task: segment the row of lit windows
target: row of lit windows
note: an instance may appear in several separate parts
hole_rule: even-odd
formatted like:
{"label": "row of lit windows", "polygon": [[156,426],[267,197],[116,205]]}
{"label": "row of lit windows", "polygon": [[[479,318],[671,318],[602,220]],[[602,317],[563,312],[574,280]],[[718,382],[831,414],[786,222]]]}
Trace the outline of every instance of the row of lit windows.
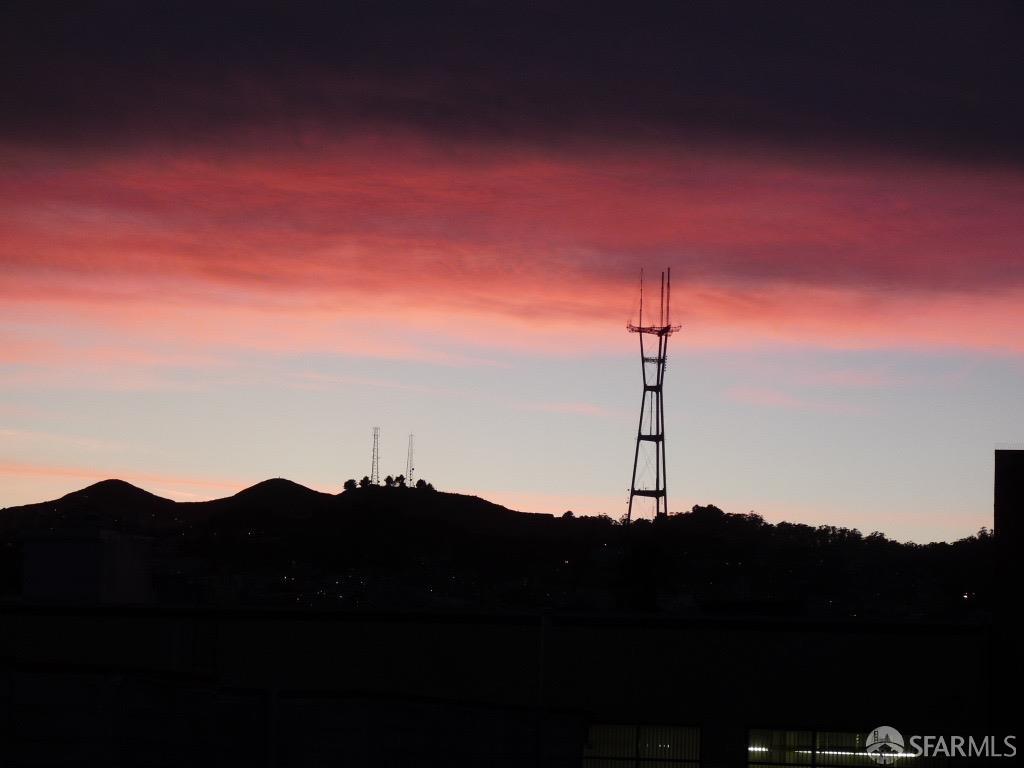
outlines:
{"label": "row of lit windows", "polygon": [[817,731],[750,730],[749,735],[748,764],[760,768],[774,768],[778,766],[820,766],[832,768],[873,768],[878,765],[905,766],[915,768],[937,768],[948,765],[948,759],[941,757],[924,757],[906,753],[888,752],[883,758],[866,750],[868,733]]}
{"label": "row of lit windows", "polygon": [[[698,766],[700,757],[700,729],[695,727],[624,725],[593,725],[589,730],[584,755],[584,768],[653,768],[657,766]],[[837,768],[872,768],[878,765],[876,757],[866,752],[866,733],[811,731],[792,731],[759,729],[749,731],[747,757],[749,768],[780,768],[788,766],[803,766]],[[889,765],[917,768],[935,768],[948,765],[948,761],[942,758],[929,758],[906,754],[891,754]]]}

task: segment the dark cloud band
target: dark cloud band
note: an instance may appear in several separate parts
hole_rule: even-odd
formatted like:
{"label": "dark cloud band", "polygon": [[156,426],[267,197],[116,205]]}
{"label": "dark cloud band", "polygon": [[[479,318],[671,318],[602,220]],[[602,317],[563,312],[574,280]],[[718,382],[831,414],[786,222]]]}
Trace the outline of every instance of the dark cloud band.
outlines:
{"label": "dark cloud band", "polygon": [[748,3],[632,4],[598,13],[593,3],[537,4],[464,3],[456,7],[427,3],[214,4],[152,3],[48,4],[8,3],[0,39],[0,92],[5,94],[0,130],[8,140],[80,145],[159,141],[208,142],[270,128],[279,135],[309,127],[341,133],[370,126],[410,129],[441,136],[531,142],[559,142],[581,136],[618,142],[687,139],[769,142],[824,149],[853,146],[1017,163],[1023,159],[1024,107],[1017,96],[1024,72],[1019,50],[1021,12],[1014,3],[924,4]]}

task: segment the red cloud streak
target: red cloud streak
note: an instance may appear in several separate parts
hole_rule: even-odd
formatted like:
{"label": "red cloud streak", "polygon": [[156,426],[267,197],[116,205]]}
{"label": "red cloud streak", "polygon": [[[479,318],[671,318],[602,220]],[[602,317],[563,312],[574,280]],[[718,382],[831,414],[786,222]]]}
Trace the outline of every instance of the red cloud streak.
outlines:
{"label": "red cloud streak", "polygon": [[273,148],[105,155],[45,153],[8,146],[0,151],[7,172],[0,178],[0,294],[20,321],[73,317],[128,334],[165,333],[200,343],[361,351],[353,336],[348,347],[314,325],[357,316],[366,322],[413,324],[423,333],[469,341],[498,341],[530,348],[551,326],[570,325],[596,342],[611,322],[626,321],[639,267],[674,266],[676,317],[691,326],[693,343],[730,344],[758,339],[845,346],[948,344],[1019,351],[1024,347],[1016,328],[1024,279],[1020,248],[1024,238],[1024,175],[1006,171],[790,155],[700,147],[619,148],[592,146],[540,150],[430,144],[408,137],[381,136],[356,140],[277,142]]}

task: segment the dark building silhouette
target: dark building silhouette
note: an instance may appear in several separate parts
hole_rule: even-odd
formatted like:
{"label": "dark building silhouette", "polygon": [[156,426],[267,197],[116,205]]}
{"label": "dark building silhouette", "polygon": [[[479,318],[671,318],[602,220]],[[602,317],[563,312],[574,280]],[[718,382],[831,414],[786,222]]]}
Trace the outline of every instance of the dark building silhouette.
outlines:
{"label": "dark building silhouette", "polygon": [[222,765],[395,765],[616,766],[645,756],[640,765],[738,766],[762,760],[761,748],[790,763],[822,744],[818,735],[845,734],[847,750],[872,726],[892,723],[907,733],[987,733],[991,730],[987,627],[803,621],[645,619],[619,616],[573,617],[325,613],[229,610],[111,609],[70,610],[22,606],[4,611],[2,631],[7,731],[1,735],[11,763],[58,765],[72,754],[111,764],[137,765],[158,752],[166,765],[190,765],[207,760]]}
{"label": "dark building silhouette", "polygon": [[126,604],[148,603],[153,599],[151,564],[152,541],[149,537],[125,534],[113,531],[83,531],[39,532],[22,537],[23,599],[32,602]]}
{"label": "dark building silhouette", "polygon": [[[1020,549],[1022,518],[1024,514],[1024,449],[996,449],[994,457],[994,527],[996,536],[997,558],[1001,585],[1019,584],[1020,568]],[[1008,607],[1009,603],[1004,602],[1003,606]]]}
{"label": "dark building silhouette", "polygon": [[[996,449],[994,459],[994,521],[996,552],[996,590],[993,610],[994,628],[994,654],[997,660],[993,682],[997,695],[1008,701],[1019,698],[1024,682],[1024,672],[1019,651],[1021,598],[1021,528],[1024,511],[1024,449]],[[1011,723],[1008,710],[1001,709],[999,721],[1003,727],[1016,727],[1016,723]]]}

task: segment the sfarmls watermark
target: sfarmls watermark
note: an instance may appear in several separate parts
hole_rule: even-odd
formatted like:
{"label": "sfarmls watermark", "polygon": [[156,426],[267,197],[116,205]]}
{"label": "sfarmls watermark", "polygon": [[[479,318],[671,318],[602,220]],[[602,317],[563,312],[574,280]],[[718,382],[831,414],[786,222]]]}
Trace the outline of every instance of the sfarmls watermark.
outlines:
{"label": "sfarmls watermark", "polygon": [[865,751],[879,765],[891,765],[909,758],[922,757],[1016,757],[1016,736],[1008,735],[1003,737],[987,736],[983,737],[952,735],[948,736],[924,735],[912,735],[905,739],[899,731],[890,726],[879,726],[869,733],[865,741]]}

